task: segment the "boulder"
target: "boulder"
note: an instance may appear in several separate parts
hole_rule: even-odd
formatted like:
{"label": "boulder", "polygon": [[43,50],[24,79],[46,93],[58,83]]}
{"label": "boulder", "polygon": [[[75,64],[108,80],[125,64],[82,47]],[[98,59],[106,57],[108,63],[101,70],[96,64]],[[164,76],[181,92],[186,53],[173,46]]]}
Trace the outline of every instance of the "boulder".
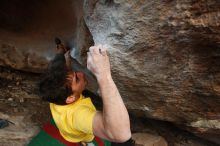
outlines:
{"label": "boulder", "polygon": [[130,112],[136,113],[146,117],[170,122],[174,123],[181,128],[186,129],[195,134],[220,144],[219,138],[220,132],[220,45],[220,39],[219,35],[220,31],[220,4],[218,0],[208,1],[199,1],[189,0],[173,1],[167,0],[163,1],[159,0],[140,0],[136,1],[124,0],[85,0],[84,10],[86,23],[91,33],[96,44],[104,44],[107,48],[111,59],[112,73],[115,81]]}

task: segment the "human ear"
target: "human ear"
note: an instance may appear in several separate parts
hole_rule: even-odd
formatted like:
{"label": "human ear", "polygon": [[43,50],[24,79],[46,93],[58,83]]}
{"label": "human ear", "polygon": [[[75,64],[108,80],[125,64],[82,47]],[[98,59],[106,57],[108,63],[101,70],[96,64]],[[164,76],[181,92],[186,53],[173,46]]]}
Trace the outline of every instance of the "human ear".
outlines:
{"label": "human ear", "polygon": [[72,96],[68,96],[66,99],[66,103],[69,104],[74,102],[76,98],[75,96],[71,95]]}

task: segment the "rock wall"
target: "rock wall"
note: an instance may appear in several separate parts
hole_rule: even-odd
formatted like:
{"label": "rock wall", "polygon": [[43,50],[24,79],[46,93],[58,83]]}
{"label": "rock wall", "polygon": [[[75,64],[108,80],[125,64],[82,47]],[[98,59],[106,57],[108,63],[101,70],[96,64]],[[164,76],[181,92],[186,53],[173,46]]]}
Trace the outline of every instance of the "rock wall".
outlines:
{"label": "rock wall", "polygon": [[[55,48],[54,37],[60,37],[65,44],[72,48],[76,47],[75,42],[79,35],[78,34],[79,27],[82,27],[82,23],[79,22],[82,18],[82,9],[83,1],[77,0],[74,1],[70,0],[66,0],[65,2],[57,0],[25,0],[21,2],[12,0],[4,0],[0,2],[0,55],[0,65],[9,66],[16,69],[29,71],[34,72],[43,72],[47,67],[48,61],[52,59],[55,53]],[[84,43],[83,41],[80,42]]]}
{"label": "rock wall", "polygon": [[220,2],[217,0],[202,0],[198,1],[190,0],[140,0],[136,1],[128,0],[92,0],[86,0],[84,5],[85,17],[86,22],[92,34],[95,44],[104,44],[107,46],[111,60],[113,76],[117,84],[129,110],[132,112],[151,118],[173,122],[182,128],[186,128],[195,134],[216,142],[220,144],[219,138],[220,136],[220,41]]}

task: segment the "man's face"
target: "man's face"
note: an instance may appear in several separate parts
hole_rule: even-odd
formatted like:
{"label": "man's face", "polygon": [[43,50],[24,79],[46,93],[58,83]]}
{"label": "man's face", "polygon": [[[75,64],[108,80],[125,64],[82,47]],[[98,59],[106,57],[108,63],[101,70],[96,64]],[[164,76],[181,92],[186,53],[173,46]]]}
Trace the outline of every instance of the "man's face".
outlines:
{"label": "man's face", "polygon": [[87,84],[87,80],[83,72],[72,72],[67,75],[67,80],[70,81],[70,85],[74,94],[76,93],[77,94],[81,94],[82,92],[85,88]]}

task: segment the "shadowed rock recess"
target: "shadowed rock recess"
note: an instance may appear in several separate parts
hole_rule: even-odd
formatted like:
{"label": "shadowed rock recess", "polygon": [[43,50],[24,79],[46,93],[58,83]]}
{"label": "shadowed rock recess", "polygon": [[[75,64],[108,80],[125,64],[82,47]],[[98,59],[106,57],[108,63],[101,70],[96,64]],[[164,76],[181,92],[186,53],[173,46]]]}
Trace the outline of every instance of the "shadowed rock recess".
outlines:
{"label": "shadowed rock recess", "polygon": [[64,1],[54,0],[23,0],[22,2],[18,0],[1,0],[0,5],[0,65],[28,72],[41,73],[47,68],[48,62],[54,55],[54,37],[59,36],[70,47],[76,50],[77,58],[85,65],[86,53],[92,44],[105,44],[111,59],[112,74],[115,81],[130,113],[135,114],[141,117],[170,122],[180,128],[188,131],[199,137],[206,139],[220,145],[220,0],[134,0],[68,0]]}

